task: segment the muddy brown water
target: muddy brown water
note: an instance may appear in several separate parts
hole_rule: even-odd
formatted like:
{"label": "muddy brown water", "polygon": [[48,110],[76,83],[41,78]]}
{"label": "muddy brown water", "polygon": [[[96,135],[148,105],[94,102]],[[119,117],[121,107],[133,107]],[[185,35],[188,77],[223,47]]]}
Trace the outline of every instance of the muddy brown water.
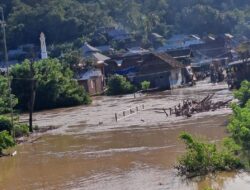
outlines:
{"label": "muddy brown water", "polygon": [[173,168],[176,163],[176,159],[183,153],[184,149],[183,145],[178,139],[180,132],[185,131],[189,132],[198,136],[202,136],[212,141],[218,141],[226,136],[225,125],[229,116],[220,116],[218,117],[198,119],[195,126],[192,122],[182,123],[181,127],[177,127],[171,128],[162,126],[158,129],[130,130],[126,130],[83,135],[67,135],[45,136],[38,141],[32,144],[25,144],[17,148],[18,156],[11,158],[4,158],[0,160],[0,189],[26,189],[28,190],[37,189],[105,189],[109,190],[126,189],[192,189],[203,190],[204,188],[213,186],[219,189],[233,189],[233,184],[242,182],[242,176],[249,180],[248,175],[228,173],[218,175],[216,178],[209,178],[198,181],[186,181],[177,176]]}
{"label": "muddy brown water", "polygon": [[[246,173],[221,173],[212,175],[202,179],[194,179],[188,181],[176,175],[174,168],[178,158],[183,154],[185,149],[182,142],[178,139],[179,135],[182,131],[186,131],[214,142],[219,143],[222,138],[227,136],[226,125],[230,114],[222,111],[222,114],[210,114],[200,117],[188,120],[182,120],[176,123],[169,123],[153,126],[138,126],[122,127],[116,130],[109,130],[109,128],[99,129],[103,126],[87,126],[88,122],[82,121],[71,126],[65,131],[51,135],[46,135],[34,143],[21,145],[16,148],[18,153],[15,157],[0,158],[0,190],[29,190],[40,189],[44,190],[57,189],[64,190],[68,189],[105,190],[203,190],[206,188],[211,187],[216,190],[236,190],[234,189],[246,190],[250,190],[250,176]],[[156,96],[171,96],[179,94],[178,90],[176,94],[160,93]],[[44,118],[48,118],[46,121],[49,125],[51,117],[50,113],[46,113],[46,117],[42,112]],[[81,130],[90,127],[95,129],[88,132]],[[51,113],[58,117],[57,111],[51,111]],[[59,113],[66,113],[70,114],[68,109]],[[107,107],[114,104],[111,100]],[[70,109],[72,111],[83,108]],[[76,131],[73,134],[67,131]],[[41,117],[38,113],[36,117]],[[180,94],[184,95],[182,90]]]}

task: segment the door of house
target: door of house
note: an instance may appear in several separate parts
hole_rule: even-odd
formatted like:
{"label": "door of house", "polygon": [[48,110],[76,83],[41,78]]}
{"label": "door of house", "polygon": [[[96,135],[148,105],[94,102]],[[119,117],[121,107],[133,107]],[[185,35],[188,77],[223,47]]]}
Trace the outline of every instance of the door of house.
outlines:
{"label": "door of house", "polygon": [[169,75],[170,77],[169,73],[165,73],[167,74],[163,74],[155,78],[155,86],[161,89],[170,89],[170,84]]}

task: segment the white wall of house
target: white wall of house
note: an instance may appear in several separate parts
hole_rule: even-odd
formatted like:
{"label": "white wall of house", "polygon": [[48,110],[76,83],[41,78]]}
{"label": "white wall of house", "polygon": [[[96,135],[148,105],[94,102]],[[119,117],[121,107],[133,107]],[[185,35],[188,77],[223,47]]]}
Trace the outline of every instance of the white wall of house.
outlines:
{"label": "white wall of house", "polygon": [[181,69],[174,69],[176,70],[171,70],[170,81],[171,88],[177,88],[181,86],[182,84],[183,78]]}

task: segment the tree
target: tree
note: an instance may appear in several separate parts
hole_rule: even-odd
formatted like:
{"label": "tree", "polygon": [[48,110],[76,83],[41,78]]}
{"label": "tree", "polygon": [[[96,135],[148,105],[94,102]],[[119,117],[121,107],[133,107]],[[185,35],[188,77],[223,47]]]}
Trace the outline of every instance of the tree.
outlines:
{"label": "tree", "polygon": [[120,75],[114,75],[109,79],[108,84],[108,95],[118,95],[131,93],[135,91],[135,87],[124,77]]}
{"label": "tree", "polygon": [[148,81],[143,81],[141,84],[141,89],[144,90],[148,90],[150,88],[150,84],[152,84]]}
{"label": "tree", "polygon": [[180,137],[186,145],[187,153],[183,155],[179,161],[179,165],[177,168],[181,175],[185,175],[188,177],[193,177],[201,175],[205,175],[211,172],[219,171],[230,170],[236,169],[242,167],[242,163],[240,161],[239,157],[236,156],[235,153],[238,149],[236,145],[232,146],[233,142],[227,139],[225,141],[223,148],[219,151],[216,145],[212,143],[204,142],[198,139],[187,133],[181,133]]}
{"label": "tree", "polygon": [[245,151],[250,152],[250,101],[248,101],[248,103],[242,108],[236,105],[233,105],[233,117],[232,117],[228,126],[228,129],[232,136],[232,137],[236,143],[240,145]]}
{"label": "tree", "polygon": [[4,131],[0,132],[0,156],[3,155],[3,150],[6,149],[7,149],[14,146],[15,144],[14,140],[9,134],[7,131]]}
{"label": "tree", "polygon": [[10,97],[10,93],[9,89],[8,80],[6,77],[0,75],[0,114],[6,113],[10,112],[11,105],[10,102],[10,98],[13,100],[11,100],[12,102],[12,107],[15,107],[17,105],[18,101],[16,97],[12,94],[11,93],[11,97]]}
{"label": "tree", "polygon": [[236,97],[240,102],[241,106],[243,106],[244,107],[249,100],[250,98],[250,82],[246,81],[243,81],[241,84],[241,85],[240,89],[234,92],[235,99]]}
{"label": "tree", "polygon": [[4,131],[8,131],[9,133],[10,135],[13,128],[11,121],[8,117],[4,116],[1,116],[0,114],[0,132]]}
{"label": "tree", "polygon": [[[85,92],[83,87],[79,86],[77,82],[73,78],[73,73],[68,67],[63,65],[56,59],[47,59],[45,60],[38,61],[33,64],[34,70],[34,77],[36,81],[36,93],[35,110],[38,110],[51,108],[73,106],[83,104],[88,104],[91,102],[90,98],[86,92]],[[13,76],[13,80],[12,85],[13,93],[18,97],[19,101],[18,108],[23,110],[27,110],[30,97],[30,63],[27,59],[26,61],[19,65],[14,66],[11,70],[11,75]]]}

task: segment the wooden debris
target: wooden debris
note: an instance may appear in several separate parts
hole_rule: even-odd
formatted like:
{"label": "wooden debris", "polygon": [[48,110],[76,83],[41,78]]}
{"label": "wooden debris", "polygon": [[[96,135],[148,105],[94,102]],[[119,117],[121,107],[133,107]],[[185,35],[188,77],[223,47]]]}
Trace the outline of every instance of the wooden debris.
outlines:
{"label": "wooden debris", "polygon": [[[213,102],[212,99],[214,96],[214,94],[208,94],[205,98],[200,101],[188,99],[182,100],[184,101],[173,108],[165,109],[167,108],[162,108],[162,109],[166,115],[167,117],[173,115],[174,115],[177,117],[181,116],[192,117],[193,114],[199,113],[211,111],[216,111],[214,110],[220,109],[224,107],[227,107],[232,100]],[[168,114],[166,110],[169,110],[169,114]]]}

